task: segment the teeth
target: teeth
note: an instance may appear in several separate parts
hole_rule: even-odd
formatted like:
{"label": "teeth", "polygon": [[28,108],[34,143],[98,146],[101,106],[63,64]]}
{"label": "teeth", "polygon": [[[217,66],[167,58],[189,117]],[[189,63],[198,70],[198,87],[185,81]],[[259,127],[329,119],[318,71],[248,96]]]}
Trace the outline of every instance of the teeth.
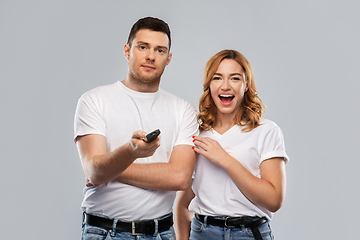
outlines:
{"label": "teeth", "polygon": [[223,97],[233,97],[233,95],[227,95],[221,94],[218,96]]}

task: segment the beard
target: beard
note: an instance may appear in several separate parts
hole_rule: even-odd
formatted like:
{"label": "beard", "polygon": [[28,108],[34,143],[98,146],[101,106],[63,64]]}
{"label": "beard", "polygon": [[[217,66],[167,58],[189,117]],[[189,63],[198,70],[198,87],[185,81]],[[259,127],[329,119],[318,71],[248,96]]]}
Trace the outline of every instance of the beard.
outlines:
{"label": "beard", "polygon": [[136,68],[136,69],[132,67],[129,67],[129,72],[131,77],[135,84],[142,86],[150,86],[159,85],[161,77],[164,71],[164,68],[161,70],[158,68],[152,71],[147,71],[143,69],[140,66]]}

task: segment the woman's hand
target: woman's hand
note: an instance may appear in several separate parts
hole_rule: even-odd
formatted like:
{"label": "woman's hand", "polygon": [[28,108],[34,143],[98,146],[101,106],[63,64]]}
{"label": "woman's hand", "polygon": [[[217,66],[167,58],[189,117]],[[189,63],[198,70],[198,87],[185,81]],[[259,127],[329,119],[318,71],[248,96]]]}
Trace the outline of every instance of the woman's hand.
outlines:
{"label": "woman's hand", "polygon": [[222,147],[216,140],[206,137],[193,136],[194,140],[193,141],[196,147],[194,149],[195,152],[202,155],[216,165],[222,168],[224,168],[229,162],[229,158],[232,158]]}

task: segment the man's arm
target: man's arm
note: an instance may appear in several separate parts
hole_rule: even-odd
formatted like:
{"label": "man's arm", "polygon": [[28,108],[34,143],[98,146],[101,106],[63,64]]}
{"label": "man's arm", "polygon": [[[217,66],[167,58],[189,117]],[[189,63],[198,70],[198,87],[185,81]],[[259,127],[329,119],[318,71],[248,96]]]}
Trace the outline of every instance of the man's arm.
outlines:
{"label": "man's arm", "polygon": [[157,148],[160,146],[159,139],[156,140],[150,143],[146,143],[142,140],[146,133],[140,130],[134,133],[130,141],[111,152],[107,152],[106,139],[103,135],[95,134],[91,134],[77,137],[76,142],[82,165],[86,176],[92,184],[96,186],[113,180],[120,174],[136,159],[142,157],[147,157],[153,155]]}
{"label": "man's arm", "polygon": [[196,159],[196,155],[191,145],[178,145],[174,147],[168,163],[132,164],[125,170],[116,179],[124,183],[151,190],[172,191],[185,190],[189,186],[195,165]]}

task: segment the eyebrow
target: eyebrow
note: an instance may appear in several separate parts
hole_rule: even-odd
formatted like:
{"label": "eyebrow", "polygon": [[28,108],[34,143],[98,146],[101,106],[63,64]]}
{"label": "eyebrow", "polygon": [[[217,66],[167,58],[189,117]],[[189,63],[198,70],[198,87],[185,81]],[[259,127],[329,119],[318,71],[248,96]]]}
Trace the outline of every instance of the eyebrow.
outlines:
{"label": "eyebrow", "polygon": [[[136,45],[142,44],[147,46],[151,45],[147,42],[139,41],[135,43],[137,44]],[[168,50],[168,47],[159,45],[159,46],[154,47],[157,48],[163,48],[167,50]]]}
{"label": "eyebrow", "polygon": [[[239,73],[231,73],[230,76],[233,76],[238,75],[242,77],[243,77],[243,75]],[[222,76],[222,74],[220,73],[214,73],[214,75],[217,75]]]}

